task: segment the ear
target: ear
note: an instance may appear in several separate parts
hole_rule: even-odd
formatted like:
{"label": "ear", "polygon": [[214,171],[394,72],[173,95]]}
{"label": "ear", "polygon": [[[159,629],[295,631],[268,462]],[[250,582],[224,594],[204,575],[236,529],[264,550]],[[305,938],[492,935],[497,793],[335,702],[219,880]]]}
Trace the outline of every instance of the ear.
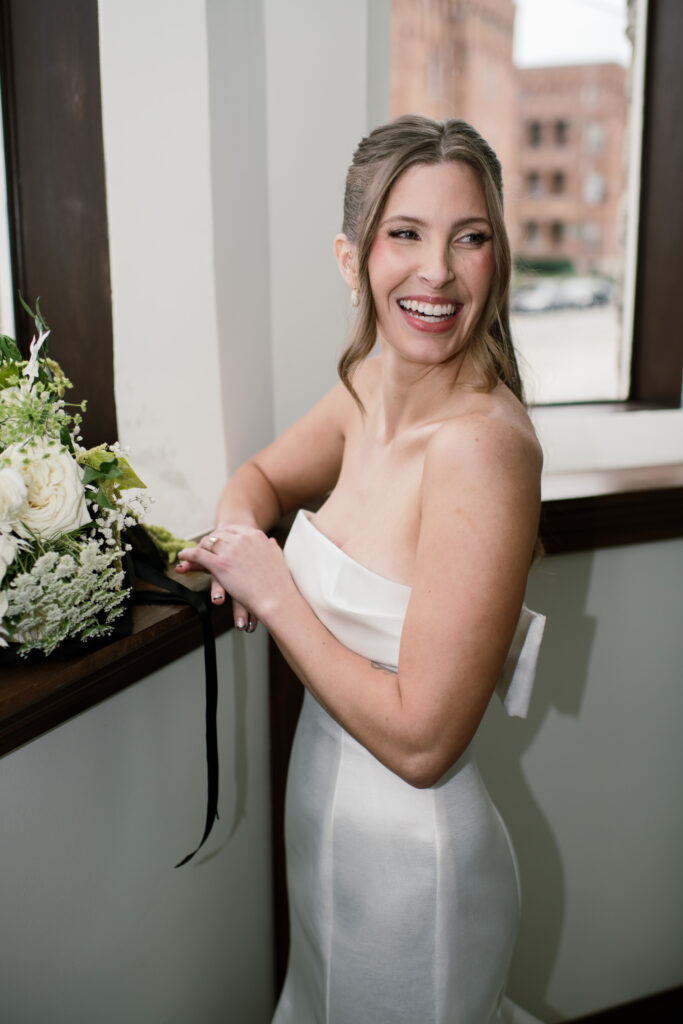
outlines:
{"label": "ear", "polygon": [[335,255],[341,275],[349,288],[354,288],[358,287],[358,281],[356,255],[356,250],[354,245],[350,242],[345,234],[338,234],[334,240],[334,247]]}

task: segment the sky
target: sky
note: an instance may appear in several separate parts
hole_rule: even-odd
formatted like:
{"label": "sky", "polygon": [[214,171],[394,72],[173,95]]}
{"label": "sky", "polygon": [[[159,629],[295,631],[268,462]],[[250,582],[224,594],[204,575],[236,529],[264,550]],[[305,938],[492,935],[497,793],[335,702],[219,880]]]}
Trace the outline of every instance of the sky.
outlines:
{"label": "sky", "polygon": [[624,64],[630,63],[630,45],[625,36],[626,16],[626,0],[516,0],[517,9],[514,45],[515,63],[519,66],[615,61]]}

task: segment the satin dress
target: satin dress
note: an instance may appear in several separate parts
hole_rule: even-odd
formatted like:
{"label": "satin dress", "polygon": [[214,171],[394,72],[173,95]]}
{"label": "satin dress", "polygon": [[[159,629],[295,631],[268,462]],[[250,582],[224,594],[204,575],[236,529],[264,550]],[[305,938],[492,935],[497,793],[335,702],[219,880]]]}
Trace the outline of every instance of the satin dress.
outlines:
{"label": "satin dress", "polygon": [[[385,767],[339,725],[306,693],[295,737],[288,773],[285,828],[290,924],[290,955],[285,983],[272,1024],[515,1024],[534,1020],[504,999],[505,981],[517,931],[520,899],[516,864],[508,833],[484,786],[469,749],[433,788],[415,789]],[[322,622],[340,642],[363,657],[396,671],[402,626],[411,589],[378,575],[348,556],[318,530],[305,512],[298,512],[285,547],[285,557],[297,587]],[[498,690],[510,714],[525,716],[545,619],[524,607]]]}

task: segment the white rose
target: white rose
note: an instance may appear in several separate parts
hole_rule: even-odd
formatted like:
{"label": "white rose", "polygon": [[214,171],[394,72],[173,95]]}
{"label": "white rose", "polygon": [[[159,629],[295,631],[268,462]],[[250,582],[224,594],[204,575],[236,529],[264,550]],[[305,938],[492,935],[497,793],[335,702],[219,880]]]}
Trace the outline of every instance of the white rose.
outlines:
{"label": "white rose", "polygon": [[13,561],[16,555],[18,544],[17,539],[12,534],[0,532],[0,584],[2,581],[8,567]]}
{"label": "white rose", "polygon": [[21,473],[27,489],[26,502],[18,514],[20,521],[38,537],[50,539],[84,526],[91,521],[87,509],[81,469],[67,450],[56,445],[49,445],[43,441],[36,441],[26,447],[10,446],[5,452],[15,469]]}
{"label": "white rose", "polygon": [[19,512],[27,499],[27,488],[21,473],[11,466],[0,469],[0,524],[8,525],[15,521]]}

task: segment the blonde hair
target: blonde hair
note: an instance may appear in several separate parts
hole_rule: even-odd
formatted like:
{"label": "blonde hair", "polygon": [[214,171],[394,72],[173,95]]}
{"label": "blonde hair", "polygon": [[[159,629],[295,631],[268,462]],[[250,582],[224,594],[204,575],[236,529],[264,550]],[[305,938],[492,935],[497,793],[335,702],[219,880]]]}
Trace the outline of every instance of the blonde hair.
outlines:
{"label": "blonde hair", "polygon": [[474,169],[483,190],[491,223],[495,266],[493,281],[487,303],[468,343],[468,348],[476,371],[482,379],[482,390],[491,390],[499,380],[506,384],[520,401],[524,402],[523,388],[512,343],[509,322],[509,287],[511,271],[511,254],[503,213],[503,191],[501,165],[493,149],[467,122],[456,118],[441,122],[417,115],[406,115],[375,129],[359,143],[347,175],[344,203],[343,232],[356,249],[359,301],[356,318],[348,346],[339,360],[337,373],[362,409],[362,404],[353,386],[353,376],[357,367],[370,353],[376,341],[376,314],[368,273],[368,258],[390,191],[398,179],[407,169],[416,165],[460,161]]}

